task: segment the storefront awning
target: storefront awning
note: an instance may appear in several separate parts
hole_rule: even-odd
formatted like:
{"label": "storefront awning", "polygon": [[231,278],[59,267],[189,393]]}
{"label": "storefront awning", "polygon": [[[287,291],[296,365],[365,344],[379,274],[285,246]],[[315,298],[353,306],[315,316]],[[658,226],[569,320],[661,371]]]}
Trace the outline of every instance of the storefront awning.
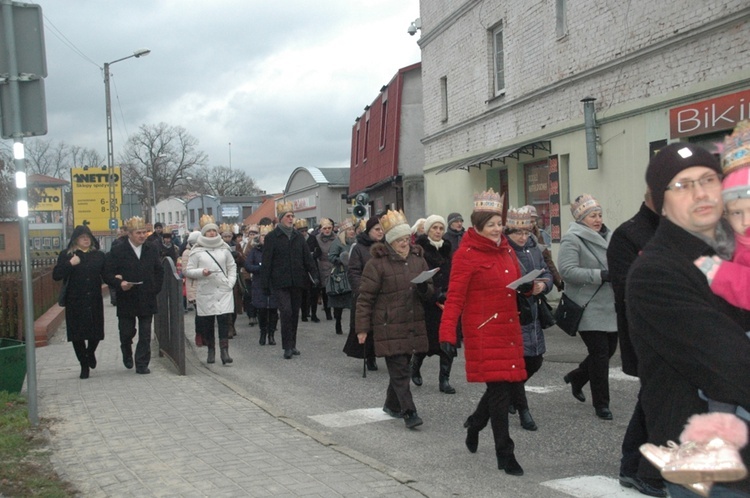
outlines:
{"label": "storefront awning", "polygon": [[539,141],[528,144],[499,150],[448,163],[438,170],[436,174],[439,174],[454,170],[462,169],[469,171],[471,167],[481,168],[482,164],[491,165],[494,161],[505,162],[506,158],[510,157],[518,160],[521,154],[529,155],[533,157],[538,149],[550,153],[552,144],[548,141]]}

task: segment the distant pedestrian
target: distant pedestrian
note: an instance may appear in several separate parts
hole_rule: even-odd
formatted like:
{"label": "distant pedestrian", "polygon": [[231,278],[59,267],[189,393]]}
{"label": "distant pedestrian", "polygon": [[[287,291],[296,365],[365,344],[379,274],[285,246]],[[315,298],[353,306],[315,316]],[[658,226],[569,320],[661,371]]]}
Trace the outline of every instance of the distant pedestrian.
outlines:
{"label": "distant pedestrian", "polygon": [[450,242],[452,252],[455,253],[461,242],[462,238],[466,231],[463,226],[464,220],[461,214],[457,212],[448,214],[446,231],[443,238]]}
{"label": "distant pedestrian", "polygon": [[76,226],[66,249],[60,252],[57,263],[53,270],[53,279],[66,281],[66,292],[64,297],[67,340],[71,342],[81,367],[80,379],[88,379],[90,369],[96,368],[97,364],[95,353],[99,342],[104,339],[104,317],[102,297],[102,289],[105,261],[105,254],[100,251],[98,242],[87,226]]}
{"label": "distant pedestrian", "polygon": [[[329,261],[332,265],[332,270],[337,277],[348,282],[347,270],[349,261],[350,250],[355,241],[355,231],[353,223],[349,220],[344,220],[339,227],[339,233],[330,248],[328,254]],[[335,332],[340,335],[343,334],[342,321],[343,310],[352,308],[352,291],[328,295],[329,306],[333,309],[333,313],[335,321]],[[334,277],[329,274],[329,278]]]}
{"label": "distant pedestrian", "polygon": [[386,242],[375,243],[371,248],[372,257],[365,266],[359,286],[359,296],[357,300],[356,327],[359,343],[364,344],[369,333],[373,334],[376,356],[384,357],[390,378],[383,410],[392,417],[402,417],[407,428],[412,429],[422,424],[410,390],[410,375],[409,362],[412,355],[427,352],[428,342],[422,302],[427,300],[432,292],[432,284],[428,282],[415,284],[411,281],[429,268],[423,258],[421,247],[410,245],[411,229],[402,212],[389,211],[380,220],[384,230]]}
{"label": "distant pedestrian", "polygon": [[[135,365],[137,374],[150,374],[149,364],[151,355],[151,335],[153,314],[158,314],[157,295],[161,290],[164,276],[161,265],[159,252],[153,244],[145,243],[148,234],[143,218],[133,217],[126,221],[128,233],[128,241],[116,246],[106,255],[105,280],[108,285],[117,287],[117,312],[123,365],[130,370]],[[132,342],[137,332],[138,338],[134,361],[132,347]]]}
{"label": "distant pedestrian", "polygon": [[258,319],[258,324],[260,329],[259,344],[263,347],[268,340],[268,345],[276,345],[275,337],[275,333],[278,321],[278,304],[274,293],[266,294],[263,290],[260,277],[262,265],[265,238],[269,232],[274,228],[270,225],[266,225],[260,228],[260,233],[256,241],[252,243],[252,248],[245,260],[244,265],[245,270],[252,276],[252,284],[251,289],[254,306]]}

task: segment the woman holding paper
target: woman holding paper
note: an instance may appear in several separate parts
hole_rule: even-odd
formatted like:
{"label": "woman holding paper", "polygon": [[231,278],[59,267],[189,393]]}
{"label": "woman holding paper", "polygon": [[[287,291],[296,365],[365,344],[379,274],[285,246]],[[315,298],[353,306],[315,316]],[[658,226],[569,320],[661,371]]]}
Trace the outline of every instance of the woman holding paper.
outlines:
{"label": "woman holding paper", "polygon": [[587,401],[582,389],[590,380],[592,402],[597,417],[604,420],[612,420],[613,416],[609,408],[609,359],[615,354],[618,339],[613,290],[610,283],[606,253],[612,233],[603,223],[601,205],[590,194],[581,194],[571,205],[571,212],[575,221],[571,223],[568,231],[562,238],[558,258],[558,270],[566,283],[565,295],[574,302],[582,306],[588,302],[579,325],[579,333],[588,351],[588,356],[562,379],[571,386],[573,396],[581,402]]}
{"label": "woman holding paper", "polygon": [[439,391],[448,394],[453,394],[457,391],[450,385],[449,381],[454,355],[450,355],[440,349],[439,338],[439,329],[442,316],[442,308],[447,296],[452,252],[450,242],[443,239],[446,225],[444,218],[438,215],[430,215],[424,222],[424,234],[418,236],[415,243],[423,248],[425,259],[430,269],[440,269],[432,279],[434,291],[429,300],[424,303],[425,319],[429,345],[427,353],[416,354],[412,357],[411,368],[411,378],[415,385],[421,386],[423,382],[420,369],[426,356],[439,355]]}
{"label": "woman holding paper", "polygon": [[402,212],[389,211],[379,220],[385,234],[386,243],[374,243],[371,250],[372,257],[365,265],[359,284],[355,323],[359,343],[364,344],[368,333],[373,333],[375,356],[384,357],[390,380],[383,409],[388,414],[394,417],[403,417],[407,428],[412,429],[424,423],[417,413],[410,389],[410,375],[409,360],[412,355],[427,352],[428,346],[422,303],[432,294],[432,285],[429,280],[416,284],[411,282],[428,269],[420,247],[410,245],[411,228]]}
{"label": "woman holding paper", "polygon": [[[530,235],[533,227],[531,211],[526,208],[513,209],[508,209],[505,233],[511,246],[515,252],[522,274],[526,275],[536,270],[542,270],[533,283],[529,283],[524,299],[528,300],[532,317],[531,323],[521,325],[522,329],[524,349],[524,359],[528,380],[540,369],[543,361],[543,355],[546,351],[545,339],[539,316],[538,296],[550,292],[553,284],[553,276],[546,264],[541,250],[534,239]],[[526,396],[525,382],[516,384],[511,396],[511,413],[518,411],[522,427],[527,430],[534,431],[538,428],[530,413]]]}
{"label": "woman holding paper", "polygon": [[441,349],[450,354],[455,351],[457,323],[462,322],[467,381],[486,383],[487,388],[473,414],[469,416],[464,425],[467,429],[466,446],[472,454],[477,451],[480,430],[491,422],[498,468],[508,474],[518,476],[523,475],[523,469],[515,458],[514,443],[509,434],[508,413],[512,390],[527,378],[524,361],[524,348],[516,301],[515,291],[506,287],[521,276],[516,256],[503,234],[502,218],[503,198],[491,189],[475,196],[471,222],[473,226],[466,231],[459,247],[453,255],[448,294],[439,331]]}

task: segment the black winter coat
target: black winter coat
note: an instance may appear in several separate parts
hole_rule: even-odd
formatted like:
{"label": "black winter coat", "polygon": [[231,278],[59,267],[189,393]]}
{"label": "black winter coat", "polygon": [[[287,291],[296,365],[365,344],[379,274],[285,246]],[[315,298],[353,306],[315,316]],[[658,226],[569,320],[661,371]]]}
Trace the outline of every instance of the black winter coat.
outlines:
{"label": "black winter coat", "polygon": [[68,341],[93,340],[104,340],[104,318],[102,292],[102,287],[105,263],[105,254],[98,250],[91,250],[84,252],[79,250],[74,253],[81,259],[80,263],[74,266],[69,263],[74,254],[69,254],[67,249],[60,252],[57,263],[53,270],[53,280],[68,280],[65,298],[65,316]]}
{"label": "black winter coat", "polygon": [[[161,290],[164,276],[159,252],[153,244],[147,242],[142,245],[140,260],[136,255],[129,241],[127,239],[124,243],[117,245],[107,254],[105,268],[105,282],[116,289],[117,295],[117,317],[136,317],[157,314],[158,309],[156,297]],[[129,282],[144,282],[126,291],[122,290],[120,285],[122,281],[114,276],[121,275],[123,280]]]}
{"label": "black winter coat", "polygon": [[270,294],[272,290],[293,287],[308,288],[311,277],[319,281],[318,271],[309,251],[308,245],[301,234],[295,230],[290,238],[278,226],[265,236],[261,273],[261,287],[265,293]]}
{"label": "black winter coat", "polygon": [[442,309],[437,305],[445,303],[450,275],[452,248],[449,241],[443,240],[442,248],[438,249],[430,243],[427,234],[418,236],[415,243],[423,248],[423,256],[428,265],[429,269],[441,268],[433,277],[432,281],[434,290],[424,305],[425,322],[429,344],[428,355],[440,354],[439,335],[439,329],[442,316]]}
{"label": "black winter coat", "polygon": [[278,309],[278,303],[274,294],[265,294],[262,287],[260,275],[261,273],[263,253],[263,245],[259,244],[251,249],[244,262],[244,267],[247,272],[252,275],[251,292],[252,296],[251,300],[254,308],[265,308]]}
{"label": "black winter coat", "polygon": [[[693,263],[697,257],[716,254],[707,243],[674,224],[666,218],[662,218],[656,233],[633,264],[627,278],[626,298],[628,305],[627,314],[632,342],[638,357],[638,372],[642,387],[640,399],[645,415],[649,443],[665,445],[668,440],[677,441],[689,417],[694,414],[707,412],[707,403],[699,397],[698,390],[703,390],[709,398],[750,408],[750,342],[744,332],[750,329],[750,313],[732,306],[712,292],[704,275]],[[722,483],[728,487],[750,492],[750,478],[738,482]],[[750,446],[746,446],[741,452],[746,466],[750,465]],[[659,477],[656,468],[649,467],[652,477]]]}
{"label": "black winter coat", "polygon": [[607,251],[608,268],[615,299],[615,309],[617,316],[617,323],[623,372],[628,375],[637,376],[637,358],[630,337],[627,318],[625,297],[626,289],[626,278],[630,267],[645,246],[655,233],[658,226],[660,217],[643,203],[635,216],[621,224],[614,232],[610,241]]}

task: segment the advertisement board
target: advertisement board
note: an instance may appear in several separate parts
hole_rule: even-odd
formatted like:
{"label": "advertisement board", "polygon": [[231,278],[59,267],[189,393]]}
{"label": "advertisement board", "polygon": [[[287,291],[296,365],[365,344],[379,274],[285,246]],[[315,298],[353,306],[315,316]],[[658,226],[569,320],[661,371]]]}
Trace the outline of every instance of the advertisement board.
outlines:
{"label": "advertisement board", "polygon": [[[92,168],[71,168],[71,176],[72,202],[74,222],[75,226],[86,224],[93,232],[102,231],[109,231],[110,208],[109,197],[109,176],[106,169]],[[122,191],[120,171],[120,167],[114,167],[114,175],[115,191],[117,200],[112,217],[120,220],[120,207],[122,203]]]}
{"label": "advertisement board", "polygon": [[48,187],[46,188],[41,188],[37,189],[40,193],[40,199],[38,203],[30,208],[31,211],[37,212],[58,211],[62,211],[62,187]]}

